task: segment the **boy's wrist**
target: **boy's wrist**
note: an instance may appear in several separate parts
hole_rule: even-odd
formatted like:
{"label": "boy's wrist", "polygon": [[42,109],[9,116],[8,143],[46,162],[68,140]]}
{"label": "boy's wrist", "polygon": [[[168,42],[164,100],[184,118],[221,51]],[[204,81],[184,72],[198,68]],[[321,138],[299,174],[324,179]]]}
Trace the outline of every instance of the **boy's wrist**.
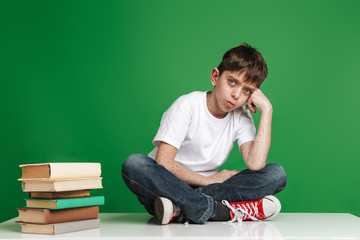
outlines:
{"label": "boy's wrist", "polygon": [[260,110],[262,110],[261,113],[264,114],[272,114],[273,110],[272,105],[270,104],[266,106],[265,106]]}
{"label": "boy's wrist", "polygon": [[210,175],[212,176],[206,176],[205,179],[206,177],[205,185],[209,185],[215,183],[214,178],[213,176],[215,175]]}

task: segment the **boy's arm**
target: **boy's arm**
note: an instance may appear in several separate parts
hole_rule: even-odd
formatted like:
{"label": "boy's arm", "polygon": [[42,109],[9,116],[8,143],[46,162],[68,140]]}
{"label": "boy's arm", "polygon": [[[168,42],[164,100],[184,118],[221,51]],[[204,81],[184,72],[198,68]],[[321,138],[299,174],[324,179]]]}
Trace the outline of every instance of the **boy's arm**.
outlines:
{"label": "boy's arm", "polygon": [[239,172],[241,172],[237,170],[230,171],[228,170],[224,170],[214,175],[210,176],[204,176],[200,174],[187,169],[174,160],[178,150],[173,146],[165,142],[160,142],[155,160],[159,164],[165,167],[169,171],[183,181],[190,185],[197,186],[203,186],[208,185],[214,183],[220,183],[231,177]]}
{"label": "boy's arm", "polygon": [[253,92],[247,102],[248,109],[254,114],[256,111],[254,105],[261,113],[260,121],[257,133],[254,141],[248,142],[241,145],[240,149],[244,159],[245,163],[249,170],[259,170],[264,167],[265,167],[268,154],[270,148],[271,140],[271,133],[272,111],[272,106],[270,102],[266,97],[261,91],[262,90],[258,89]]}

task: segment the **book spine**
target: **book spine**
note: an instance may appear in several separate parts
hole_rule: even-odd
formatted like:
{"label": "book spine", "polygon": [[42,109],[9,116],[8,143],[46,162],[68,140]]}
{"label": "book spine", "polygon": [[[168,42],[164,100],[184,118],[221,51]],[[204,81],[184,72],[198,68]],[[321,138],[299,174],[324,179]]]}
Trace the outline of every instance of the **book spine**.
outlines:
{"label": "book spine", "polygon": [[22,169],[22,177],[19,179],[21,180],[39,178],[58,179],[77,178],[93,178],[101,176],[101,163],[45,163],[43,164],[31,164],[19,165]]}
{"label": "book spine", "polygon": [[102,176],[97,178],[92,178],[72,179],[50,180],[49,179],[45,180],[30,179],[22,181],[22,188],[24,192],[54,192],[77,191],[82,190],[97,189],[102,188]]}
{"label": "book spine", "polygon": [[80,198],[64,199],[56,200],[57,202],[57,208],[55,209],[61,209],[77,207],[89,206],[98,205],[104,205],[104,196],[94,196],[92,197]]}
{"label": "book spine", "polygon": [[52,191],[56,191],[54,186],[54,182],[47,182],[43,181],[41,182],[27,181],[23,181],[22,184],[22,188],[23,192],[34,192],[36,191],[41,192]]}
{"label": "book spine", "polygon": [[23,223],[44,224],[58,223],[63,222],[83,220],[90,219],[94,219],[98,218],[99,214],[99,206],[90,206],[88,207],[84,207],[64,209],[59,210],[41,209],[22,208],[18,208],[19,214],[19,219],[18,217],[19,222]]}
{"label": "book spine", "polygon": [[74,198],[87,197],[91,197],[90,192],[90,190],[78,190],[76,191],[55,192],[29,192],[29,198],[34,199],[63,199]]}
{"label": "book spine", "polygon": [[47,224],[46,225],[29,223],[21,223],[22,231],[23,233],[27,233],[48,234],[53,235],[72,232],[97,228],[99,228],[100,224],[100,219],[96,218],[98,219],[92,219],[75,221],[59,223]]}
{"label": "book spine", "polygon": [[58,210],[50,210],[46,216],[44,224],[55,223],[83,220],[90,219],[94,219],[98,218],[99,212],[99,206],[88,206],[90,207],[85,207],[73,208]]}

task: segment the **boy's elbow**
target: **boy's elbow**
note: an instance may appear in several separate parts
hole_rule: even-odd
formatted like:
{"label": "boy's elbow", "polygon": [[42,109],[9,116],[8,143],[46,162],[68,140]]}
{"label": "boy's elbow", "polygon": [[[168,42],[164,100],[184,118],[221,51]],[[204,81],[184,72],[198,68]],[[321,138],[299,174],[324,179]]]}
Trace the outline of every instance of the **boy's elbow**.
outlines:
{"label": "boy's elbow", "polygon": [[255,163],[253,164],[249,164],[247,165],[248,169],[252,171],[256,171],[260,170],[266,166],[266,163]]}

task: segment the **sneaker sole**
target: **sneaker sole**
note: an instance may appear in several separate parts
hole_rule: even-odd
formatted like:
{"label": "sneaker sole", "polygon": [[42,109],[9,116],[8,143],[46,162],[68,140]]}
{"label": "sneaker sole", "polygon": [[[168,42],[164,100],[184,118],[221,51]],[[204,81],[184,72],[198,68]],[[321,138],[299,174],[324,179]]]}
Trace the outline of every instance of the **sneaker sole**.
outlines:
{"label": "sneaker sole", "polygon": [[270,195],[263,197],[273,202],[275,206],[276,206],[275,211],[272,215],[266,218],[265,220],[268,220],[274,218],[281,210],[281,204],[279,200],[274,196],[273,195]]}
{"label": "sneaker sole", "polygon": [[[171,219],[173,211],[173,206],[172,202],[168,199],[163,197],[159,197],[154,200],[154,207],[155,215],[158,220],[160,224],[164,225],[169,223]],[[165,214],[165,210],[166,210],[169,209],[170,214]]]}

